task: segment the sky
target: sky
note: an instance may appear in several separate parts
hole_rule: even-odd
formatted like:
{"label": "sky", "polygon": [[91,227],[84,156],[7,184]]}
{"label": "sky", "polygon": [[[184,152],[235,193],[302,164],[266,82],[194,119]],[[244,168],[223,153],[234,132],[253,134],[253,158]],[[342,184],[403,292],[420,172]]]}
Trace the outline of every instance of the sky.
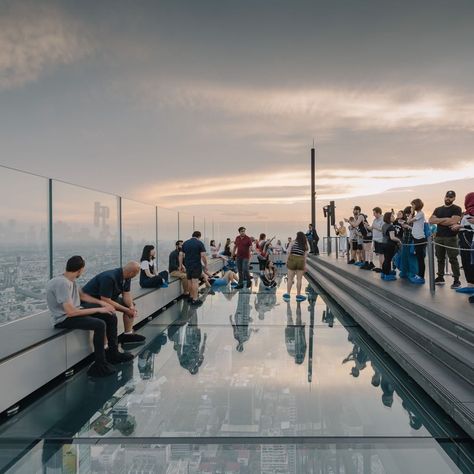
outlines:
{"label": "sky", "polygon": [[317,163],[318,220],[322,217],[318,208],[332,198],[337,202],[339,216],[347,215],[353,204],[363,202],[365,207],[403,207],[414,197],[426,198],[428,208],[441,204],[444,192],[454,186],[460,198],[474,187],[474,3],[470,0],[397,2],[384,0],[332,1],[271,0],[203,1],[49,1],[0,0],[0,164],[199,215],[213,215],[216,221],[272,225],[276,223],[306,223],[309,217],[310,148],[315,140]]}

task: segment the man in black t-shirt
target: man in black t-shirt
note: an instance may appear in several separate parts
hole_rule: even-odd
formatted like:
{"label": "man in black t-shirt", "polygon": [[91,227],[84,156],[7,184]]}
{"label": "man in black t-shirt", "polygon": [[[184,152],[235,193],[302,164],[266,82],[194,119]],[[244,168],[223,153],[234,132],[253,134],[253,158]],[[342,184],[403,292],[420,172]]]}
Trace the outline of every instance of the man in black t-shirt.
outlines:
{"label": "man in black t-shirt", "polygon": [[446,255],[447,254],[451,267],[454,281],[450,288],[456,289],[462,285],[459,280],[460,274],[460,268],[458,260],[458,238],[457,231],[453,231],[450,227],[459,223],[462,216],[462,209],[454,203],[456,196],[455,191],[447,191],[445,198],[445,205],[435,209],[429,220],[429,224],[437,224],[436,236],[434,240],[436,245],[435,250],[438,266],[437,277],[435,281],[436,285],[441,285],[445,283],[444,279]]}
{"label": "man in black t-shirt", "polygon": [[180,265],[179,260],[179,256],[182,252],[183,240],[177,240],[175,246],[176,246],[175,250],[170,253],[169,258],[169,272],[170,276],[181,279],[183,294],[185,297],[189,296],[188,285],[186,271],[184,265]]}
{"label": "man in black t-shirt", "polygon": [[197,305],[201,303],[198,298],[199,280],[204,271],[207,271],[207,259],[205,246],[200,239],[201,237],[201,232],[195,230],[191,238],[183,243],[182,250],[179,255],[179,263],[180,267],[185,266],[186,270],[189,291],[192,305]]}

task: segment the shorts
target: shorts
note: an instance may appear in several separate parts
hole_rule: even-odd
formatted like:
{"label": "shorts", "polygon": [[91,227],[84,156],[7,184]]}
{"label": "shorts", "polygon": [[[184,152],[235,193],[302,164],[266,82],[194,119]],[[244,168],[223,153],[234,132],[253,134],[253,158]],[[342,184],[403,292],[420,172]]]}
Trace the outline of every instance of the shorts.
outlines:
{"label": "shorts", "polygon": [[305,257],[303,256],[291,254],[288,256],[287,263],[287,267],[289,270],[296,271],[304,271],[305,269]]}
{"label": "shorts", "polygon": [[203,272],[202,266],[198,266],[200,267],[190,267],[186,268],[186,275],[188,279],[188,280],[195,279],[199,279],[201,276]]}
{"label": "shorts", "polygon": [[181,279],[181,280],[185,280],[187,277],[186,272],[178,271],[180,270],[176,270],[172,272],[171,272],[170,276]]}
{"label": "shorts", "polygon": [[384,244],[381,242],[374,241],[374,253],[377,255],[383,255],[384,253]]}
{"label": "shorts", "polygon": [[351,241],[351,250],[355,251],[357,250],[361,250],[363,249],[363,245],[357,241],[356,240],[352,240],[354,241]]}

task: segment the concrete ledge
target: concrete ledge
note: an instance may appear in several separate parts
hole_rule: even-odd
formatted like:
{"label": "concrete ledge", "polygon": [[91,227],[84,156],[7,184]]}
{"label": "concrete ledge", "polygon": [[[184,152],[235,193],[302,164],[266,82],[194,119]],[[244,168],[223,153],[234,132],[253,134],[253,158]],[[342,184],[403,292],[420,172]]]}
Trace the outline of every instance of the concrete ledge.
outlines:
{"label": "concrete ledge", "polygon": [[[43,312],[8,325],[8,329],[2,326],[2,340],[8,341],[8,336],[12,340],[10,344],[0,345],[0,354],[4,355],[0,363],[0,379],[9,381],[3,385],[0,400],[0,412],[4,411],[86,358],[93,352],[92,339],[92,333],[87,331],[54,329],[51,325],[49,312]],[[179,279],[172,278],[168,288],[154,289],[143,289],[139,287],[138,282],[133,282],[132,291],[138,312],[136,324],[140,323],[181,296],[182,291]],[[213,273],[219,271],[222,267],[221,259],[211,259],[209,263],[209,270]],[[118,318],[118,334],[123,333],[123,319],[119,313]]]}

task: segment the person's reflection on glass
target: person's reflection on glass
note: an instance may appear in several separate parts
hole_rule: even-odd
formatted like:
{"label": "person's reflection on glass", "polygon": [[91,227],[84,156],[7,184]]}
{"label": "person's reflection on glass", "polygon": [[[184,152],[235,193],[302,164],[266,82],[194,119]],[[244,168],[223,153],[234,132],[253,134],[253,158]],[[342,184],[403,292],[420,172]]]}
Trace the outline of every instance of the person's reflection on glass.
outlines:
{"label": "person's reflection on glass", "polygon": [[287,303],[287,325],[285,329],[285,341],[288,354],[293,357],[296,364],[302,364],[305,358],[307,346],[305,334],[305,325],[302,321],[301,302],[297,301],[296,314],[296,323],[294,323],[291,305],[289,301]]}
{"label": "person's reflection on glass", "polygon": [[189,371],[190,374],[195,375],[198,371],[204,360],[204,354],[207,337],[207,334],[201,335],[201,330],[198,326],[197,308],[193,306],[189,306],[189,321],[183,326],[179,327],[177,331],[172,336],[174,343],[174,349],[176,350],[179,362],[182,367]]}
{"label": "person's reflection on glass", "polygon": [[323,312],[322,318],[322,322],[328,324],[328,325],[331,329],[334,325],[334,315],[329,307],[327,307]]}
{"label": "person's reflection on glass", "polygon": [[354,365],[351,369],[351,375],[355,378],[359,377],[360,371],[366,368],[367,363],[368,359],[367,355],[357,344],[353,342],[353,339],[351,335],[349,335],[348,340],[353,343],[353,348],[351,352],[342,362],[342,365],[350,361],[354,361]]}
{"label": "person's reflection on glass", "polygon": [[395,387],[391,378],[387,373],[382,373],[381,384],[382,393],[382,397],[381,397],[383,405],[390,408],[393,403]]}
{"label": "person's reflection on glass", "polygon": [[273,307],[277,305],[276,288],[267,289],[262,281],[260,281],[257,295],[256,296],[254,306],[260,320],[264,320],[265,316],[265,313],[271,311]]}
{"label": "person's reflection on glass", "polygon": [[236,350],[239,352],[243,352],[245,343],[249,340],[252,332],[258,332],[258,329],[251,328],[249,324],[253,321],[250,315],[251,310],[250,299],[251,294],[249,293],[239,292],[237,306],[234,318],[230,314],[229,319],[233,329],[233,334],[237,342]]}
{"label": "person's reflection on glass", "polygon": [[402,407],[407,411],[409,418],[409,423],[411,428],[415,430],[419,430],[422,427],[423,423],[421,417],[417,411],[417,410],[411,400],[405,399],[402,403]]}
{"label": "person's reflection on glass", "polygon": [[374,363],[375,362],[371,362],[371,366],[373,370],[374,373],[371,380],[371,385],[375,387],[376,387],[380,386],[381,380],[381,375],[378,369]]}
{"label": "person's reflection on glass", "polygon": [[147,380],[153,377],[154,369],[154,359],[157,354],[161,351],[162,346],[166,344],[167,340],[166,334],[162,333],[152,340],[150,344],[146,346],[144,350],[138,355],[138,368],[140,376],[143,380]]}

